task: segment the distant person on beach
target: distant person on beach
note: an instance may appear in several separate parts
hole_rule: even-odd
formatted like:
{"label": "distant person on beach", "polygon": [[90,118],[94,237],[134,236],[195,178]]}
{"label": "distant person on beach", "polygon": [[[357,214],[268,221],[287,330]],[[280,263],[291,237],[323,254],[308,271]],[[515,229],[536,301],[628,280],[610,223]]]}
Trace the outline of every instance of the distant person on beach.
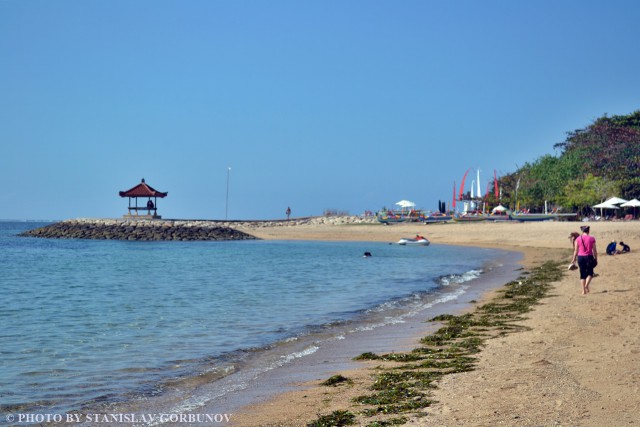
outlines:
{"label": "distant person on beach", "polygon": [[291,209],[289,206],[286,211],[287,220],[289,220],[290,219]]}
{"label": "distant person on beach", "polygon": [[622,248],[622,249],[617,252],[619,253],[626,253],[630,252],[630,248],[628,245],[621,241],[619,244]]}
{"label": "distant person on beach", "polygon": [[617,243],[614,241],[613,241],[607,245],[606,250],[606,254],[609,255],[614,255],[617,253],[616,249]]}
{"label": "distant person on beach", "polygon": [[589,293],[589,286],[594,274],[594,269],[597,264],[597,256],[596,239],[592,236],[590,236],[590,226],[581,226],[582,235],[577,238],[574,245],[574,252],[572,260],[572,263],[578,262],[580,273],[580,277],[582,288],[582,294],[585,295]]}

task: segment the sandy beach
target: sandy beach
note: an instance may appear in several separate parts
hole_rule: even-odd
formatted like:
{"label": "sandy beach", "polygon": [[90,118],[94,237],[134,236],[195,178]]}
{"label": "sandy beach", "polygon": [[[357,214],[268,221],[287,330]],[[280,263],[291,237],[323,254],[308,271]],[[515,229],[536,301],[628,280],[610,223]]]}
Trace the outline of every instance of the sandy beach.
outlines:
{"label": "sandy beach", "polygon": [[[637,331],[640,305],[640,292],[637,281],[638,251],[640,247],[640,222],[591,222],[591,234],[597,239],[599,262],[589,295],[582,295],[577,272],[567,271],[560,281],[553,282],[550,294],[520,323],[529,329],[488,340],[478,356],[476,370],[445,376],[429,394],[436,403],[408,416],[406,425],[469,426],[507,425],[512,426],[619,426],[640,422],[640,336]],[[533,269],[547,259],[569,263],[572,252],[567,236],[583,224],[575,222],[542,222],[531,223],[422,224],[313,226],[274,227],[246,230],[262,239],[298,240],[394,241],[420,233],[434,243],[500,248],[523,252],[525,269]],[[293,391],[270,397],[234,413],[232,426],[303,426],[324,414],[337,410],[359,411],[350,399],[365,392],[371,383],[374,362],[359,362],[357,369],[339,373],[353,380],[353,385],[342,387],[327,387],[318,385],[327,377],[300,385]],[[604,255],[605,247],[611,240],[624,241],[633,248],[630,254],[611,256]],[[493,294],[487,293],[479,303],[490,300]],[[422,336],[415,335],[416,346]]]}

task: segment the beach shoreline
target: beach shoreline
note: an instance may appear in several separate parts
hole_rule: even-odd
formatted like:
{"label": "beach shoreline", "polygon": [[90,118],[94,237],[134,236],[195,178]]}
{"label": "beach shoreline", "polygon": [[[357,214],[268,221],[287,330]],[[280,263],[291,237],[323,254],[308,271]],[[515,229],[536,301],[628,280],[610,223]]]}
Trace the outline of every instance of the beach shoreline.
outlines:
{"label": "beach shoreline", "polygon": [[[338,371],[359,369],[361,363],[352,360],[354,356],[366,352],[389,352],[412,349],[416,336],[422,336],[436,329],[436,324],[425,323],[425,319],[441,314],[463,311],[472,305],[468,301],[479,299],[487,290],[496,288],[519,275],[521,256],[519,252],[480,250],[468,253],[485,252],[483,265],[474,265],[471,270],[461,270],[457,273],[441,277],[454,281],[405,300],[393,309],[388,306],[378,312],[376,306],[348,321],[325,325],[318,330],[282,341],[275,342],[265,348],[247,349],[233,364],[233,369],[223,376],[212,372],[202,376],[191,376],[167,383],[161,394],[140,399],[130,399],[105,407],[95,407],[94,411],[114,413],[172,413],[198,416],[205,414],[238,414],[244,408],[299,389],[299,385],[325,378]],[[424,254],[441,249],[446,251],[445,245],[434,244],[431,248],[394,248],[403,252],[416,250]],[[375,242],[374,256],[381,256],[380,251],[392,249],[386,245]],[[264,421],[250,421],[245,425],[261,425]],[[234,416],[231,423],[222,425],[235,425],[240,421]],[[304,421],[296,422],[291,425],[307,425]],[[488,256],[494,252],[499,256]]]}
{"label": "beach shoreline", "polygon": [[[402,351],[410,351],[415,345],[416,338],[437,330],[438,324],[424,321],[429,318],[448,313],[462,313],[474,305],[470,301],[479,300],[483,295],[500,287],[507,281],[515,279],[521,270],[521,256],[520,252],[500,251],[498,257],[487,263],[479,277],[455,286],[461,290],[460,296],[454,296],[449,289],[434,293],[429,297],[431,303],[415,311],[402,316],[402,320],[355,332],[349,325],[351,332],[338,334],[344,338],[316,342],[318,346],[313,352],[268,372],[263,372],[251,381],[247,388],[231,392],[220,398],[208,403],[194,412],[205,413],[222,410],[235,414],[230,425],[260,425],[265,422],[262,414],[258,420],[250,416],[236,416],[242,412],[253,412],[253,406],[280,396],[286,400],[290,399],[290,393],[305,393],[314,383],[327,378],[337,372],[357,370],[362,367],[362,362],[353,361],[353,357],[366,352],[384,353]],[[300,419],[286,420],[293,425],[306,425],[304,418],[307,414],[302,414]],[[222,380],[231,384],[235,380],[230,377]]]}
{"label": "beach shoreline", "polygon": [[[635,288],[625,289],[625,274],[633,274],[636,253],[606,258],[601,254],[600,275],[593,282],[594,293],[586,297],[579,296],[576,275],[568,273],[553,286],[552,297],[548,298],[529,315],[525,323],[532,330],[489,341],[480,355],[477,370],[445,378],[433,393],[436,404],[426,409],[426,416],[412,418],[407,425],[533,425],[563,425],[620,425],[605,423],[614,420],[625,423],[637,420],[639,372],[636,368],[640,346],[638,338],[630,336],[630,325],[635,325],[635,319],[628,324],[623,323],[624,316],[635,318],[634,309],[640,307],[640,296]],[[262,239],[306,240],[396,241],[401,237],[410,237],[419,232],[435,243],[497,248],[524,253],[524,267],[533,268],[546,260],[569,261],[571,250],[567,235],[581,224],[573,222],[529,223],[438,224],[426,226],[419,224],[397,224],[392,226],[360,225],[263,228],[250,232]],[[304,384],[305,388],[265,397],[262,402],[243,408],[235,415],[230,425],[245,426],[290,426],[305,425],[328,411],[331,391],[318,385],[319,381]],[[633,248],[640,244],[640,224],[636,222],[592,223],[592,233],[598,240],[602,253],[607,241],[624,239]],[[608,365],[607,374],[598,366],[599,357],[619,352],[630,356],[614,366]],[[616,393],[617,385],[608,381],[612,371],[621,378],[628,370],[632,373],[622,396]],[[361,367],[342,373],[355,378],[370,377],[370,363],[363,363]],[[585,331],[581,319],[603,317],[610,322],[602,331],[597,328],[595,319]],[[512,355],[527,348],[528,370]],[[560,340],[571,345],[570,350],[561,355],[553,348]],[[553,401],[539,400],[540,390],[546,388],[555,396]],[[598,297],[607,299],[606,309],[594,309],[591,305]],[[598,397],[600,406],[596,407],[574,396]],[[629,297],[621,313],[618,305],[620,296]],[[591,344],[594,335],[607,345],[600,344],[596,350]],[[555,322],[565,322],[568,331],[554,328]],[[540,378],[542,372],[553,372],[554,376]],[[480,301],[491,299],[492,292],[487,292]],[[616,311],[616,315],[606,316],[607,309]],[[584,355],[596,351],[595,355],[586,359]],[[526,405],[529,400],[535,400],[536,404]],[[620,328],[626,333],[613,333]],[[542,333],[546,338],[536,341]],[[422,336],[416,333],[415,342]]]}

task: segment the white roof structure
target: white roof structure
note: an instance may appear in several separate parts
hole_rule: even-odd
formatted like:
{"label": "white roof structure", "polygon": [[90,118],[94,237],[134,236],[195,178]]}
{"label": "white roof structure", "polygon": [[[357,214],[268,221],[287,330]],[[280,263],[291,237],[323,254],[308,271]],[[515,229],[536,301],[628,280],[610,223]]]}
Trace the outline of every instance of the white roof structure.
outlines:
{"label": "white roof structure", "polygon": [[593,206],[592,205],[593,208],[606,209],[619,209],[619,207],[614,204],[612,204],[607,201],[604,202]]}
{"label": "white roof structure", "polygon": [[620,206],[623,207],[640,207],[640,201],[634,198],[634,199],[631,200],[621,204]]}
{"label": "white roof structure", "polygon": [[627,202],[627,200],[620,198],[616,197],[612,197],[604,202],[609,204],[616,205],[621,204]]}

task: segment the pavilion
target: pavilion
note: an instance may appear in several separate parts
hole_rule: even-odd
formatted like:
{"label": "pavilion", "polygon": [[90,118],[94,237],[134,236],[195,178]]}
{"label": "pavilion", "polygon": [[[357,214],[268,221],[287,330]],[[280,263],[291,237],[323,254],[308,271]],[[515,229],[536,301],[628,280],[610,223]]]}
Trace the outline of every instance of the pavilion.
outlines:
{"label": "pavilion", "polygon": [[[139,184],[126,191],[120,191],[119,193],[120,197],[129,197],[128,214],[123,216],[126,218],[132,217],[154,219],[159,219],[162,217],[157,215],[157,198],[163,198],[167,196],[169,192],[160,192],[145,183],[144,177]],[[145,206],[138,206],[138,198],[149,198]],[[139,215],[139,211],[146,211],[146,215]],[[134,199],[135,203],[132,207],[132,199]],[[135,216],[131,213],[135,211]]]}

